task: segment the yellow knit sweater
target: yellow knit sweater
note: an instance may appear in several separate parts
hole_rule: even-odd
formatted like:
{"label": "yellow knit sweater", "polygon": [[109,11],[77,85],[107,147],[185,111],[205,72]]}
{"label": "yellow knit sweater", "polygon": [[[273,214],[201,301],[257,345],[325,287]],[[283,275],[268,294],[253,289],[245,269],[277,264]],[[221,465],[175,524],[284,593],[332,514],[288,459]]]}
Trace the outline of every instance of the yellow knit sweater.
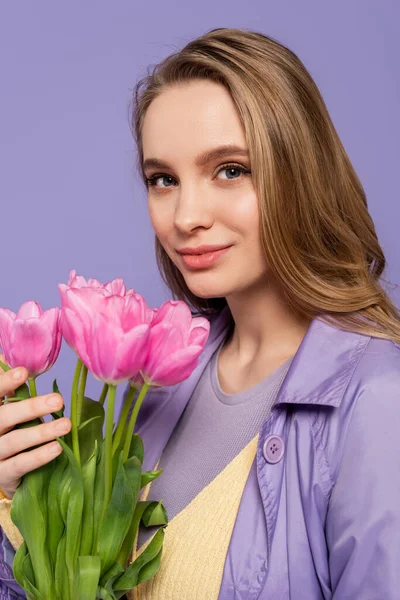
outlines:
{"label": "yellow knit sweater", "polygon": [[[166,526],[160,569],[155,576],[127,593],[128,600],[217,600],[221,584],[226,556],[241,499],[251,466],[256,454],[258,438],[258,433],[239,454],[176,516]],[[0,491],[0,525],[16,550],[24,539],[10,518],[10,501]],[[138,551],[135,545],[131,558],[132,561],[148,546],[149,538]],[[146,500],[150,488],[151,482],[143,490],[141,499]]]}
{"label": "yellow knit sweater", "polygon": [[[241,499],[251,466],[256,454],[258,438],[258,433],[239,454],[179,513],[166,526],[160,569],[152,579],[139,585],[126,595],[131,600],[217,600],[219,593],[227,552]],[[138,550],[134,549],[133,558],[137,557],[150,543],[150,539]],[[141,499],[146,500],[151,483],[144,490]]]}

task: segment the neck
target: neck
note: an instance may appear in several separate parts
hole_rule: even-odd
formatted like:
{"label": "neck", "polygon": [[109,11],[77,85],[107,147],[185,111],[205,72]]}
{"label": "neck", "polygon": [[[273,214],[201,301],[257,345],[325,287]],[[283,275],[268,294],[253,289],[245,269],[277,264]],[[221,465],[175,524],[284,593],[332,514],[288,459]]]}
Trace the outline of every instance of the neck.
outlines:
{"label": "neck", "polygon": [[245,292],[226,297],[234,322],[234,326],[226,342],[226,348],[232,356],[236,356],[237,364],[244,367],[259,359],[266,360],[287,359],[295,354],[310,325],[311,319],[305,319],[294,312],[285,300],[282,294],[278,292],[277,286],[269,286]]}

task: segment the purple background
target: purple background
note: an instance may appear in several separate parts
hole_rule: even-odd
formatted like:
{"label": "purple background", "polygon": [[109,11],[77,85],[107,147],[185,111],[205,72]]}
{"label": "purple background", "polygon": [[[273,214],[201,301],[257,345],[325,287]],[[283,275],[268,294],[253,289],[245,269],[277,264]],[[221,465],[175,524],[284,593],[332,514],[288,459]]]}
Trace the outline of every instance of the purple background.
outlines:
{"label": "purple background", "polygon": [[[215,27],[242,27],[268,34],[290,47],[303,61],[320,88],[342,140],[366,190],[371,213],[389,264],[386,276],[394,285],[400,282],[398,231],[400,214],[398,186],[400,147],[399,9],[393,1],[368,2],[342,0],[328,3],[317,0],[252,1],[246,6],[243,1],[161,2],[72,0],[64,3],[44,0],[18,2],[3,1],[0,6],[0,124],[1,272],[0,305],[16,311],[25,300],[35,299],[46,309],[60,304],[57,283],[67,281],[70,269],[104,282],[120,276],[145,297],[150,306],[156,306],[171,296],[158,275],[154,254],[154,237],[147,211],[145,192],[135,171],[135,150],[128,123],[128,107],[134,83],[152,65],[194,38]],[[56,375],[67,405],[75,357],[64,343],[57,366],[37,381],[40,394],[49,391],[52,380]],[[91,379],[88,392],[96,396],[102,385]],[[399,304],[399,290],[390,293]]]}

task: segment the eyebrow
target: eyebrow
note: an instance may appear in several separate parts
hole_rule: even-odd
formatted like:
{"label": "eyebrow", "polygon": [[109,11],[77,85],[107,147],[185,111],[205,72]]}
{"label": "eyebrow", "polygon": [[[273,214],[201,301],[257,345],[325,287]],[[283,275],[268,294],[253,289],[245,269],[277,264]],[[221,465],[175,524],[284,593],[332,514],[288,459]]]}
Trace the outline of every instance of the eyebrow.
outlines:
{"label": "eyebrow", "polygon": [[[235,154],[236,155],[245,157],[249,157],[249,153],[248,150],[232,144],[227,144],[204,152],[196,158],[195,163],[197,167],[203,167],[212,161],[226,156]],[[143,170],[153,167],[156,168],[171,168],[167,162],[156,158],[147,158],[143,163]]]}

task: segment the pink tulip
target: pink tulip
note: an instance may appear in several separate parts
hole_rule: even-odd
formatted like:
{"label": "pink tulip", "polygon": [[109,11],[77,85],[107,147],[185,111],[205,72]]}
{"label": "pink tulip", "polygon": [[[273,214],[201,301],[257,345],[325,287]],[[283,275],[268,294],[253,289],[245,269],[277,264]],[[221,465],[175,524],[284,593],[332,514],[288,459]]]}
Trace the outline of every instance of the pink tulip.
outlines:
{"label": "pink tulip", "polygon": [[62,326],[65,339],[96,379],[112,385],[117,385],[137,375],[144,363],[150,329],[150,322],[153,314],[141,296],[134,292],[124,297],[117,295],[104,295],[104,289],[83,287],[63,290]]}
{"label": "pink tulip", "polygon": [[[79,314],[83,325],[91,326],[92,316],[96,310],[97,303],[101,302],[102,298],[113,296],[125,297],[135,296],[139,302],[144,299],[132,289],[127,290],[122,278],[118,278],[104,285],[96,279],[91,278],[87,280],[83,277],[77,275],[75,270],[70,270],[68,285],[62,284],[58,286],[61,297],[63,312],[63,336],[69,346],[76,352],[76,346],[75,335],[79,328],[71,329],[69,324],[72,318],[68,320],[65,319],[65,309],[69,308],[74,312]],[[152,311],[144,303],[144,311]],[[97,295],[92,294],[93,291],[97,291]],[[147,322],[149,316],[143,321]]]}
{"label": "pink tulip", "polygon": [[63,292],[66,288],[75,289],[79,289],[85,287],[93,288],[98,290],[102,289],[105,290],[105,295],[118,295],[122,296],[131,295],[134,293],[134,289],[127,290],[122,278],[118,278],[110,282],[103,284],[96,279],[91,278],[87,280],[83,277],[77,275],[75,270],[70,270],[68,285],[60,284],[62,290]]}
{"label": "pink tulip", "polygon": [[61,313],[59,307],[43,311],[39,303],[32,301],[28,301],[21,306],[17,314],[8,309],[0,309],[0,345],[3,351],[8,366],[12,367],[23,366],[28,370],[29,378],[34,378],[50,369],[58,358],[62,341],[62,334],[60,321]]}
{"label": "pink tulip", "polygon": [[209,321],[203,317],[197,317],[193,318],[190,310],[186,303],[182,301],[169,300],[163,304],[153,316],[148,345],[148,350],[144,366],[139,375],[129,381],[134,385],[142,385],[144,381],[153,385],[173,385],[189,377],[198,363],[198,358],[203,350],[209,335],[210,327]]}

